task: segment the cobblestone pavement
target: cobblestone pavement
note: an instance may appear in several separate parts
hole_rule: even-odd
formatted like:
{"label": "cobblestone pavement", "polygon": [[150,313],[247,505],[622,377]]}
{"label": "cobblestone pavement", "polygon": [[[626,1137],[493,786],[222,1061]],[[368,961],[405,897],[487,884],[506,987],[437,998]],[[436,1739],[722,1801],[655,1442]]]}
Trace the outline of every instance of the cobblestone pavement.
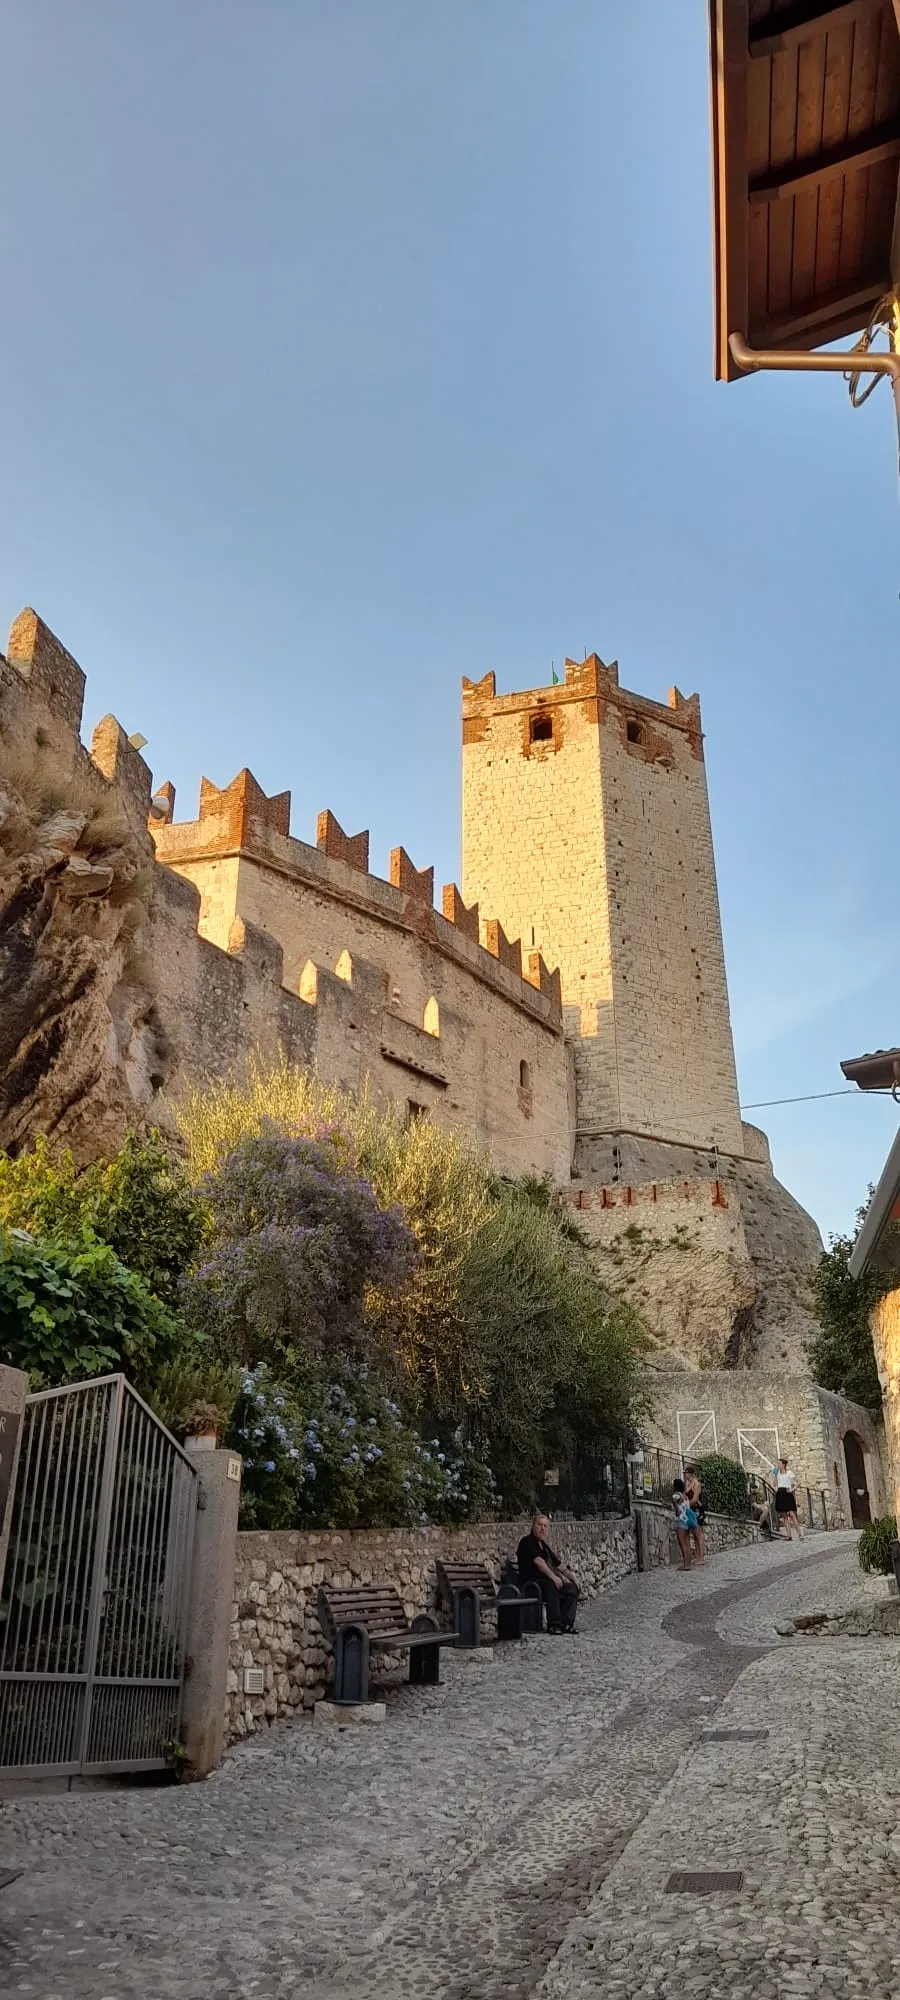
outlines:
{"label": "cobblestone pavement", "polygon": [[[895,1723],[898,1669],[897,1639],[806,1639],[783,1641],[744,1670],[716,1712],[715,1729],[767,1730],[763,1742],[701,1741],[690,1748],[584,1914],[575,1920],[538,1990],[541,2000],[696,2000],[835,1996],[837,2000],[893,2000],[900,1989],[900,1748]],[[774,1623],[803,1610],[844,1609],[866,1597],[851,1550],[849,1561],[781,1581],[773,1589],[738,1602],[716,1620],[719,1639],[770,1640]],[[742,1890],[711,1896],[665,1893],[671,1869],[743,1870]],[[668,1626],[701,1641],[703,1603],[669,1615]]]}
{"label": "cobblestone pavement", "polygon": [[[863,1866],[877,1890],[866,1916],[868,1966],[885,1886],[894,1881],[891,1838],[900,1813],[899,1760],[887,1763],[889,1814],[879,1808],[880,1847],[856,1836],[872,1804],[872,1757],[888,1707],[889,1641],[775,1641],[774,1621],[835,1598],[854,1573],[854,1538],[829,1535],[797,1545],[726,1553],[688,1576],[671,1570],[629,1580],[585,1610],[577,1639],[541,1637],[502,1650],[489,1668],[448,1660],[440,1690],[398,1690],[381,1729],[321,1733],[299,1720],[237,1749],[207,1784],[161,1790],[107,1790],[5,1802],[0,1808],[0,1866],[25,1870],[0,1901],[0,1992],[49,2000],[342,2000],[364,1991],[381,2000],[499,2000],[499,1996],[664,1995],[875,1991],[866,1985],[799,1985],[797,1969],[762,1961],[761,1935],[822,1944],[821,1908],[835,1900],[856,1938]],[[689,1858],[748,1868],[747,1892],[703,1905],[660,1895],[672,1855],[671,1824],[685,1814],[692,1829]],[[701,1745],[703,1727],[724,1716],[773,1730],[765,1746]],[[843,1869],[849,1854],[861,1872],[852,1890]],[[841,1777],[851,1790],[835,1808]]]}

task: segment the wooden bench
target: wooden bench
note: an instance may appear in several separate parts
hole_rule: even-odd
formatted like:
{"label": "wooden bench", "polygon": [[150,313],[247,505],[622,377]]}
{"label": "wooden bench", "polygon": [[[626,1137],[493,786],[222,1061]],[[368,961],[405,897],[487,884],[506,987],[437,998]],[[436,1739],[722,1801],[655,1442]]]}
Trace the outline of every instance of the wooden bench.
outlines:
{"label": "wooden bench", "polygon": [[416,1685],[439,1685],[440,1647],[457,1643],[455,1635],[441,1632],[436,1618],[424,1613],[408,1622],[398,1590],[390,1584],[335,1589],[319,1588],[316,1601],[319,1621],[333,1649],[335,1666],[334,1700],[337,1705],[356,1705],[368,1701],[370,1652],[409,1652],[409,1682]]}
{"label": "wooden bench", "polygon": [[454,1563],[437,1560],[436,1565],[439,1601],[452,1611],[454,1632],[461,1648],[477,1648],[481,1643],[481,1613],[485,1608],[496,1609],[498,1641],[520,1639],[527,1630],[540,1630],[541,1598],[539,1586],[530,1584],[520,1587],[518,1583],[504,1581],[497,1587],[486,1565],[475,1563]]}

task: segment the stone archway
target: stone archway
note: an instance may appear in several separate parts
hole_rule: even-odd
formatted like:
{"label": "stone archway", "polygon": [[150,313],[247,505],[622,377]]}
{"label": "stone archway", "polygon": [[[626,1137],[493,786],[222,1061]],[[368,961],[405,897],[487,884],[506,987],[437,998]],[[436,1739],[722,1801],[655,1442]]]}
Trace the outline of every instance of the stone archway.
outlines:
{"label": "stone archway", "polygon": [[864,1448],[862,1441],[854,1431],[848,1431],[843,1438],[843,1449],[850,1497],[852,1525],[855,1529],[863,1526],[871,1520],[871,1511],[866,1472]]}

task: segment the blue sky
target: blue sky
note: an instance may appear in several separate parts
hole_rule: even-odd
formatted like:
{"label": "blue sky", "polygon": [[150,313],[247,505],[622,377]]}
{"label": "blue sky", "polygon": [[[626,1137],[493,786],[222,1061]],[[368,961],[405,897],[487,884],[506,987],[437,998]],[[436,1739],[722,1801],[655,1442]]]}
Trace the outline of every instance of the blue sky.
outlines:
{"label": "blue sky", "polygon": [[[0,620],[33,602],[89,672],[89,726],[108,709],[147,736],[154,775],[177,783],[181,816],[193,815],[201,772],[224,784],[246,762],[269,790],[292,787],[294,832],[312,840],[317,810],[328,804],[349,831],[369,825],[376,871],[399,841],[441,881],[458,875],[458,679],[495,669],[500,689],[543,683],[566,653],[619,659],[624,684],[661,699],[672,682],[701,693],[742,1098],[752,1101],[840,1087],[839,1058],[900,1040],[892,898],[897,745],[898,505],[895,438],[886,387],[856,414],[839,379],[765,377],[725,388],[712,383],[706,0],[486,0],[257,0],[123,7],[118,0],[34,0],[7,18],[2,166],[4,476],[0,490]],[[849,1097],[751,1114],[769,1129],[777,1170],[828,1230],[847,1226],[897,1127],[893,1102]]]}

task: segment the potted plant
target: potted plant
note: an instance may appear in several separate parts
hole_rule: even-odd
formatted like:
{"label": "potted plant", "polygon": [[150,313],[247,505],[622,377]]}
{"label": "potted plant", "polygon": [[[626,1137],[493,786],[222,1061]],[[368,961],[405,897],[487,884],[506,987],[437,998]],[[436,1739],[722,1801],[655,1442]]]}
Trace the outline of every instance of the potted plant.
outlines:
{"label": "potted plant", "polygon": [[225,1428],[226,1419],[218,1407],[210,1402],[198,1400],[191,1405],[184,1427],[186,1449],[192,1451],[211,1450],[215,1449]]}

